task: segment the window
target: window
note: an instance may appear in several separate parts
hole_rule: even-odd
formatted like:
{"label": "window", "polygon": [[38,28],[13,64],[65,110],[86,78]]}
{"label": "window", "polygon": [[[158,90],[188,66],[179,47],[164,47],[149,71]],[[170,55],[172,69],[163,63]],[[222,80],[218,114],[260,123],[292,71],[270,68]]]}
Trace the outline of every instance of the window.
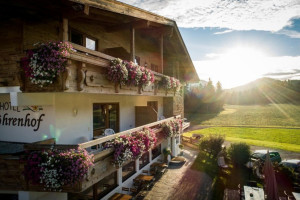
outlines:
{"label": "window", "polygon": [[93,106],[93,128],[94,136],[98,136],[103,134],[105,130],[105,129],[109,128],[114,129],[115,133],[119,132],[119,104],[117,103],[94,103]]}
{"label": "window", "polygon": [[161,144],[158,145],[154,148],[152,150],[152,159],[154,159],[160,155],[161,155]]}
{"label": "window", "polygon": [[97,48],[97,39],[94,38],[78,31],[73,29],[70,29],[70,40],[71,42],[85,47],[92,50],[96,50]]}
{"label": "window", "polygon": [[136,172],[135,165],[135,161],[133,161],[127,164],[128,165],[123,166],[122,171],[122,182],[124,182],[126,180]]}
{"label": "window", "polygon": [[101,180],[96,184],[97,196],[99,198],[101,198],[107,194],[115,188],[117,187],[117,172],[113,172],[113,173],[107,176]]}
{"label": "window", "polygon": [[140,64],[140,57],[139,56],[135,56],[135,61],[139,66]]}
{"label": "window", "polygon": [[145,152],[141,157],[139,160],[139,169],[141,169],[149,163],[149,152]]}
{"label": "window", "polygon": [[96,50],[96,40],[94,40],[90,38],[86,37],[86,48],[93,50]]}
{"label": "window", "polygon": [[90,187],[82,193],[78,194],[71,194],[77,197],[76,199],[86,199],[86,197],[91,197],[95,195],[96,199],[100,199],[106,195],[118,186],[117,183],[117,173],[116,171],[105,177],[93,186]]}

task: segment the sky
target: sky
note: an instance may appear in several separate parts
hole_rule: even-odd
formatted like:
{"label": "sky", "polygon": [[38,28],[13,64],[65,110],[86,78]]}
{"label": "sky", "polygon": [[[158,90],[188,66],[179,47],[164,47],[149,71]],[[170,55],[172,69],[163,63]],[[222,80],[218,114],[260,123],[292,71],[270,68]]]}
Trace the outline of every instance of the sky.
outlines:
{"label": "sky", "polygon": [[175,20],[195,66],[200,80],[207,80],[210,78],[215,83],[219,80],[224,88],[230,88],[245,84],[258,78],[265,77],[277,78],[282,80],[291,79],[300,79],[300,0],[120,0],[123,2]]}

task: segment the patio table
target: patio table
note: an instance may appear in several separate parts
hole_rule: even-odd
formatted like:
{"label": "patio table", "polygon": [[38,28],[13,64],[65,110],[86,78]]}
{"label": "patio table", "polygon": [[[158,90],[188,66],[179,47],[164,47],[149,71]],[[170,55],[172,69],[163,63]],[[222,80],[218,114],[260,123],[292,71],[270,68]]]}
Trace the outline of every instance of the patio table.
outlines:
{"label": "patio table", "polygon": [[292,192],[292,193],[296,200],[300,200],[300,193]]}
{"label": "patio table", "polygon": [[153,180],[154,176],[141,174],[137,176],[134,180],[134,181],[141,182],[139,181],[145,182],[149,182]]}
{"label": "patio table", "polygon": [[132,199],[132,196],[130,195],[120,193],[115,193],[111,198],[110,196],[109,200],[128,200]]}
{"label": "patio table", "polygon": [[244,186],[244,188],[245,200],[264,200],[264,190],[261,188],[256,187]]}

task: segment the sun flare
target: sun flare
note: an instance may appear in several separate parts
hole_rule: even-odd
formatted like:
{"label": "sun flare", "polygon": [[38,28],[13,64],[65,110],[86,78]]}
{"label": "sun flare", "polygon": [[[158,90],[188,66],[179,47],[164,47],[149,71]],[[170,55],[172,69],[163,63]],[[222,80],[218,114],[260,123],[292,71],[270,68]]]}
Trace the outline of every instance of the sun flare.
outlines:
{"label": "sun flare", "polygon": [[[216,54],[210,55],[211,60],[204,61],[206,66],[211,68],[209,69],[214,69],[214,77],[212,77],[214,82],[221,81],[222,85],[226,88],[235,87],[247,83],[256,79],[260,77],[263,70],[262,67],[265,62],[267,58],[266,54],[258,48],[254,47],[248,47],[239,46],[233,47],[228,49],[220,54]],[[200,79],[203,78],[207,78],[199,74]],[[199,68],[199,71],[204,69]]]}

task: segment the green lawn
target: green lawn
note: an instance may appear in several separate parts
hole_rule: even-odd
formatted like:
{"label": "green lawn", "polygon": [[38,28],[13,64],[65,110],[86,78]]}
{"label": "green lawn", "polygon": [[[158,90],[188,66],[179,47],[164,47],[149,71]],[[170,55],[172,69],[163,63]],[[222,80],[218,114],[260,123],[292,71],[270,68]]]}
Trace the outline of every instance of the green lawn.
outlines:
{"label": "green lawn", "polygon": [[244,126],[267,127],[300,127],[300,105],[286,104],[272,104],[268,105],[251,105],[247,106],[233,105],[224,105],[224,111],[218,114],[186,114],[187,118],[192,122],[192,125],[198,125],[221,126]]}
{"label": "green lawn", "polygon": [[300,129],[291,129],[269,128],[257,128],[235,127],[213,127],[209,128],[195,130],[190,132],[184,133],[184,136],[190,136],[193,134],[201,134],[205,135],[214,134],[220,134],[225,136],[227,141],[238,142],[244,142],[250,145],[263,146],[276,149],[280,149],[297,152],[300,152]]}
{"label": "green lawn", "polygon": [[191,121],[192,125],[208,126],[208,128],[192,131],[184,134],[190,137],[193,133],[206,135],[213,134],[220,134],[225,136],[227,141],[236,142],[244,142],[250,145],[262,146],[274,149],[280,149],[297,152],[300,152],[300,105],[286,104],[272,104],[264,106],[258,105],[243,106],[237,105],[224,105],[224,111],[218,114],[187,114],[188,119]]}

